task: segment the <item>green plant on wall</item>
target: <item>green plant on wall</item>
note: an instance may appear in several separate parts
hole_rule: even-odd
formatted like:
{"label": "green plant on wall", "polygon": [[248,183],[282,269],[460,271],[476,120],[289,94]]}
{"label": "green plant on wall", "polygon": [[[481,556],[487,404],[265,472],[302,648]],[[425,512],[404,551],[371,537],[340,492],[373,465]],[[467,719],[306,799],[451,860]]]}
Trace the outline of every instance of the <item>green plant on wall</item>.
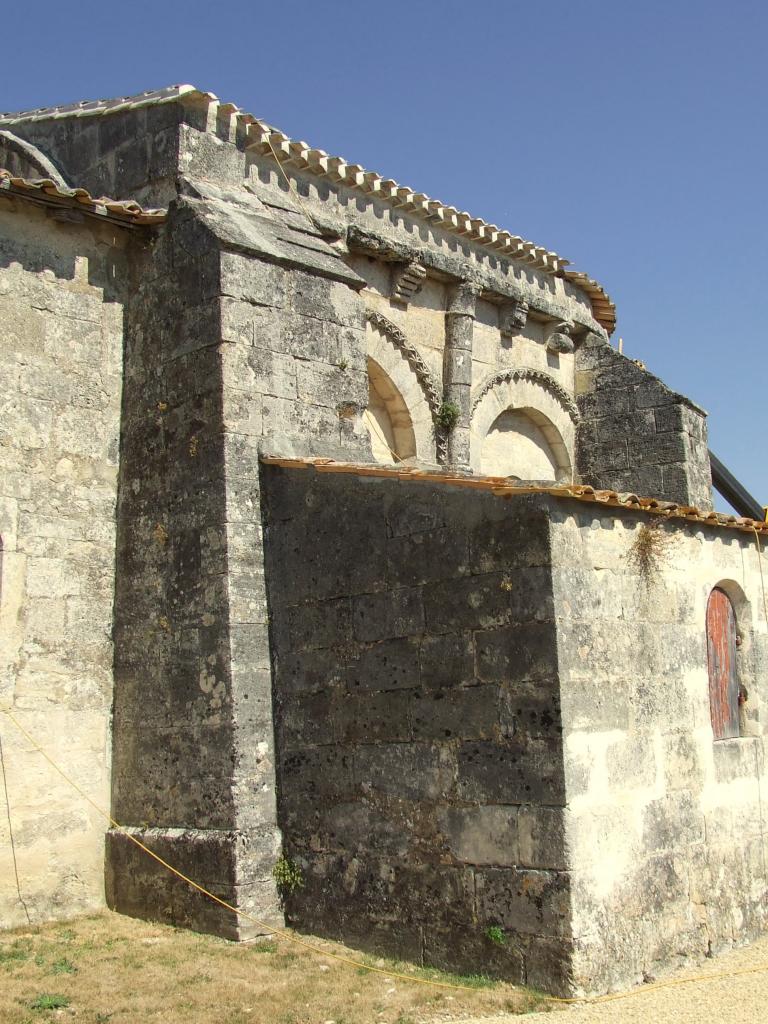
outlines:
{"label": "green plant on wall", "polygon": [[291,895],[296,891],[304,886],[304,877],[301,868],[294,862],[282,854],[272,869],[272,873],[279,895],[283,898]]}
{"label": "green plant on wall", "polygon": [[507,939],[504,931],[499,925],[490,925],[485,931],[485,936],[494,944],[501,947],[507,946]]}
{"label": "green plant on wall", "polygon": [[454,428],[459,419],[461,411],[459,407],[456,403],[449,401],[444,401],[438,410],[436,416],[436,422],[438,427],[444,431],[449,432]]}
{"label": "green plant on wall", "polygon": [[644,523],[639,526],[634,539],[627,554],[627,560],[631,568],[637,572],[646,587],[652,586],[660,578],[665,562],[669,556],[673,541],[672,535],[665,531],[661,521],[654,521],[650,523]]}

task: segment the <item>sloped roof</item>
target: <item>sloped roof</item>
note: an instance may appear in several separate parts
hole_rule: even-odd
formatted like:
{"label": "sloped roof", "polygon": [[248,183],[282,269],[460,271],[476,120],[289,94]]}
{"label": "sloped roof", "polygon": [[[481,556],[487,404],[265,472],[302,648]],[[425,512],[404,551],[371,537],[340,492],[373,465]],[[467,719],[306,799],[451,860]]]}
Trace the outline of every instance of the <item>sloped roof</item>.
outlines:
{"label": "sloped roof", "polygon": [[94,198],[87,190],[80,188],[64,188],[49,179],[29,179],[12,176],[7,170],[0,168],[0,194],[7,194],[48,206],[66,208],[126,225],[153,226],[162,223],[166,219],[167,213],[165,209],[148,209],[131,200],[119,201],[106,197]]}
{"label": "sloped roof", "polygon": [[516,261],[532,266],[549,275],[561,277],[584,291],[589,297],[595,318],[610,335],[616,324],[616,306],[599,283],[584,273],[568,269],[570,262],[555,253],[471,215],[350,162],[291,138],[259,118],[242,111],[234,104],[220,102],[214,94],[186,84],[172,86],[131,96],[0,114],[0,126],[55,119],[99,116],[182,100],[216,105],[219,114],[235,120],[244,133],[248,145],[270,154],[280,163],[307,170],[316,175],[378,197],[418,218],[426,220],[449,232],[463,237]]}
{"label": "sloped roof", "polygon": [[260,460],[266,464],[295,469],[312,469],[321,472],[392,478],[408,481],[445,484],[471,489],[487,491],[504,498],[528,494],[545,494],[562,499],[573,499],[594,504],[643,512],[673,520],[683,520],[704,525],[729,528],[752,534],[768,535],[768,523],[724,513],[702,511],[695,507],[629,493],[621,493],[578,484],[556,485],[516,482],[507,477],[468,475],[445,469],[433,470],[412,466],[341,462],[321,457],[283,457],[264,454]]}

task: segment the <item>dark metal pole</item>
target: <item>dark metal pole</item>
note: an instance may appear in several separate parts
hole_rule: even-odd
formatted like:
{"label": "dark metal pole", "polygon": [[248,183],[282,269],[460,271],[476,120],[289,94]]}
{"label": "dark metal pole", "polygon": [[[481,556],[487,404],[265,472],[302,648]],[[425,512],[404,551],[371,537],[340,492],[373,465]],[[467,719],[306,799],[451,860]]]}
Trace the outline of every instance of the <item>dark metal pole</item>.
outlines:
{"label": "dark metal pole", "polygon": [[760,521],[765,519],[765,510],[761,505],[733,475],[721,461],[709,450],[712,479],[713,485],[720,494],[740,515]]}

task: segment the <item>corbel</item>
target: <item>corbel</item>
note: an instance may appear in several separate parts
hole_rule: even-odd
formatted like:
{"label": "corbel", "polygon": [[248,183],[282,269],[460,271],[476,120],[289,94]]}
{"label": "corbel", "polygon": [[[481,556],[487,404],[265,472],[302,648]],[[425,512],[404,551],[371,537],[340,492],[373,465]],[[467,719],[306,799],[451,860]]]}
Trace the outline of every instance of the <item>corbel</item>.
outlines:
{"label": "corbel", "polygon": [[427,274],[426,268],[417,260],[413,260],[403,266],[393,270],[392,285],[392,298],[404,303],[409,302],[421,289]]}
{"label": "corbel", "polygon": [[502,305],[500,312],[500,329],[502,336],[512,336],[518,333],[524,329],[527,322],[529,310],[529,304],[527,300],[520,298]]}
{"label": "corbel", "polygon": [[572,353],[575,347],[573,339],[571,335],[575,328],[575,324],[571,321],[557,321],[552,324],[545,343],[548,351],[561,354],[566,353]]}

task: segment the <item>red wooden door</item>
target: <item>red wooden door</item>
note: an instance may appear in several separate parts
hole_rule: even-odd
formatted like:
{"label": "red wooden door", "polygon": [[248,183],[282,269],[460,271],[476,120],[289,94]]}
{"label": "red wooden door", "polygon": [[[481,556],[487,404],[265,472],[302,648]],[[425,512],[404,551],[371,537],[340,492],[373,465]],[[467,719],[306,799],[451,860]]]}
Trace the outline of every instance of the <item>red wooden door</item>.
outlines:
{"label": "red wooden door", "polygon": [[738,682],[736,668],[736,620],[731,601],[723,590],[715,587],[710,594],[707,609],[707,632],[710,704],[712,725],[715,740],[739,736],[739,723]]}

